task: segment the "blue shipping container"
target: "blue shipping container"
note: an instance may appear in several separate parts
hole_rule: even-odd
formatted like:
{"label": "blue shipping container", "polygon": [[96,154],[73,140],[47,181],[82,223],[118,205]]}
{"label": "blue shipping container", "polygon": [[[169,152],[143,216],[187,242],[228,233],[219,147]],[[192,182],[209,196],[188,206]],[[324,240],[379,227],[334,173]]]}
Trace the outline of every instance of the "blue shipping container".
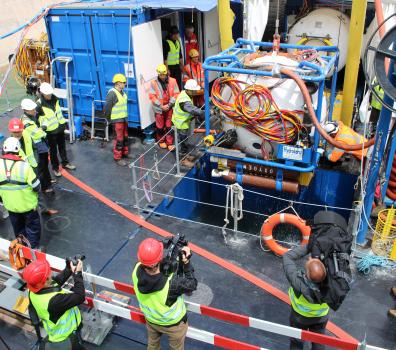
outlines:
{"label": "blue shipping container", "polygon": [[[150,10],[138,7],[130,9],[125,2],[118,7],[110,6],[104,4],[85,4],[67,5],[50,10],[45,19],[48,35],[51,59],[62,56],[71,57],[73,62],[69,65],[69,75],[72,81],[73,109],[74,114],[82,116],[87,120],[91,120],[93,100],[104,101],[108,91],[113,86],[112,78],[115,73],[124,73],[129,77],[126,91],[128,95],[128,122],[130,127],[140,127],[140,121],[138,99],[134,67],[134,57],[131,31],[131,27],[146,22],[150,20]],[[66,81],[64,65],[57,62],[55,68],[55,87],[66,88]],[[104,104],[97,101],[95,105],[95,110],[103,110]]]}

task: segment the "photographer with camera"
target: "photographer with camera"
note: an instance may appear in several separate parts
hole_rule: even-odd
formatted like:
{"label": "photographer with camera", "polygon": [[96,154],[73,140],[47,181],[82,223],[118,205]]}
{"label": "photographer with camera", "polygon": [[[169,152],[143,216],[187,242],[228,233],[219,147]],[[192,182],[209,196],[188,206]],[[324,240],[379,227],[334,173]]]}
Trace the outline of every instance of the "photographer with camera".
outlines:
{"label": "photographer with camera", "polygon": [[138,247],[138,262],[133,270],[132,278],[135,291],[141,310],[145,316],[148,333],[148,350],[160,349],[160,337],[164,334],[169,337],[169,347],[173,350],[183,350],[185,338],[188,327],[186,307],[184,301],[183,294],[196,290],[198,283],[194,275],[194,269],[190,261],[191,251],[182,235],[181,238],[177,237],[175,243],[172,238],[165,244],[168,251],[163,259],[164,243],[152,238],[144,239]]}
{"label": "photographer with camera", "polygon": [[[80,329],[82,328],[81,315],[78,305],[82,304],[85,300],[85,291],[82,273],[84,256],[77,256],[73,259],[69,258],[66,261],[66,268],[56,276],[52,277],[49,263],[45,260],[36,260],[29,264],[24,270],[22,276],[27,283],[30,304],[29,311],[32,320],[37,319],[41,320],[48,335],[48,341],[45,345],[45,350],[83,350],[82,341],[80,334]],[[73,274],[74,285],[71,291],[60,288]],[[41,336],[38,330],[38,337],[40,342]]]}

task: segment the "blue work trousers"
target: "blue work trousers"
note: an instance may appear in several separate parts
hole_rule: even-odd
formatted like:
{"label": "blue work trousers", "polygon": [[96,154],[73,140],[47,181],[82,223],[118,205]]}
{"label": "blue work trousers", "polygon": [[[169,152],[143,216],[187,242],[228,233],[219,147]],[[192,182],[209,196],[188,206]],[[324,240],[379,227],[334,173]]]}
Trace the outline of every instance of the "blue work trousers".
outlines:
{"label": "blue work trousers", "polygon": [[15,213],[9,211],[9,215],[14,232],[15,236],[17,236],[21,234],[25,236],[28,240],[30,242],[31,248],[39,248],[39,244],[41,233],[41,227],[40,218],[39,214],[37,210],[33,210],[28,212],[22,213]]}

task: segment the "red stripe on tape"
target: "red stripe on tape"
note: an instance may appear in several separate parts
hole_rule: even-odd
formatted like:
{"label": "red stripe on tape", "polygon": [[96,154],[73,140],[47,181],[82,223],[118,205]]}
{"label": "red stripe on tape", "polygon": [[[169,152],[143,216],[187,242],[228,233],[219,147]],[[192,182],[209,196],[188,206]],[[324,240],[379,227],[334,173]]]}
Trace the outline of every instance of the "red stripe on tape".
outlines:
{"label": "red stripe on tape", "polygon": [[212,308],[207,306],[202,305],[200,306],[201,312],[201,314],[229,322],[238,324],[249,327],[249,317],[229,312],[217,309]]}
{"label": "red stripe on tape", "polygon": [[348,350],[357,350],[359,345],[354,342],[347,340],[337,338],[312,332],[304,330],[302,330],[301,337],[301,339],[305,341],[309,341],[322,344],[341,349]]}
{"label": "red stripe on tape", "polygon": [[226,349],[243,350],[260,350],[261,348],[257,346],[252,345],[242,342],[237,341],[232,339],[217,335],[215,335],[214,338],[214,345],[218,347],[221,347]]}
{"label": "red stripe on tape", "polygon": [[123,292],[131,294],[135,294],[134,287],[131,285],[121,282],[115,281],[114,279],[113,283],[114,282],[115,289]]}
{"label": "red stripe on tape", "polygon": [[84,305],[85,305],[90,308],[93,308],[94,307],[93,300],[92,298],[88,297],[86,297]]}
{"label": "red stripe on tape", "polygon": [[146,321],[143,314],[141,313],[131,311],[130,313],[131,319],[132,320],[139,323],[145,324],[146,322]]}

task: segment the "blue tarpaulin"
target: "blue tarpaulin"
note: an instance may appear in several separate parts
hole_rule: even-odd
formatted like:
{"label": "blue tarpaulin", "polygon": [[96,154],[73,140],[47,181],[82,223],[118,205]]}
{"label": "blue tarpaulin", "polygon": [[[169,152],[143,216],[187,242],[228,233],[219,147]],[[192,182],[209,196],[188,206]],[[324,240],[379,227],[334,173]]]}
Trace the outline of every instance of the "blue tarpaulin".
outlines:
{"label": "blue tarpaulin", "polygon": [[[160,8],[169,9],[196,9],[203,12],[206,12],[211,10],[217,6],[217,0],[169,0],[165,1],[157,0],[127,0],[129,1],[124,1],[104,2],[102,6],[105,7],[109,6],[112,7],[122,7],[126,6],[131,7],[147,7],[155,9],[162,9]],[[240,0],[233,0],[232,2],[240,3]]]}

